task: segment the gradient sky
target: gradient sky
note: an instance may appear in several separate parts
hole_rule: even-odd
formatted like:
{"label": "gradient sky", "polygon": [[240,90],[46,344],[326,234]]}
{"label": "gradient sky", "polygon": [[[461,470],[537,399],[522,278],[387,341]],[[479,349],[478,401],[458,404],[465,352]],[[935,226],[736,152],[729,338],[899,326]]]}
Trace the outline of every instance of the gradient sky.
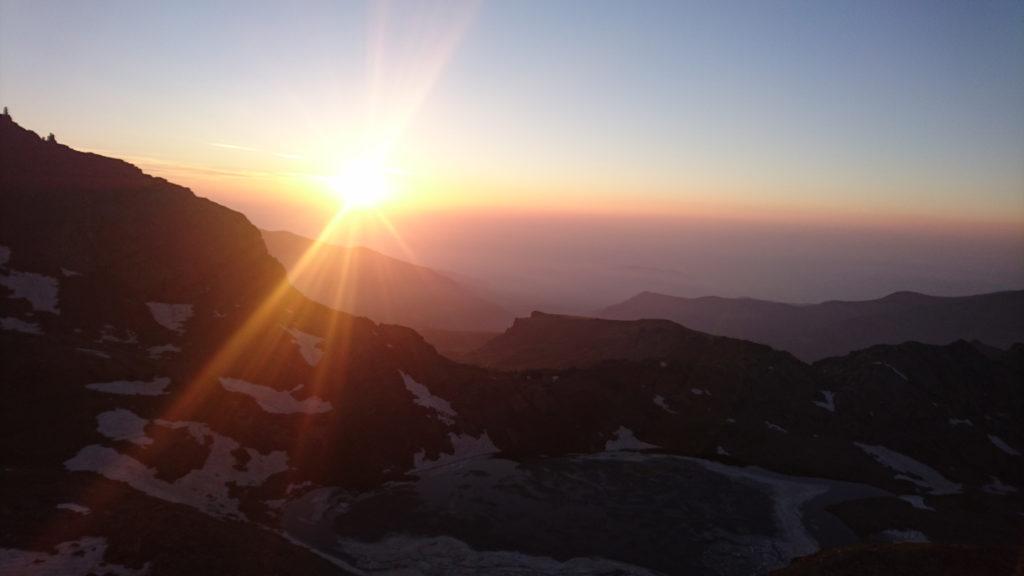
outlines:
{"label": "gradient sky", "polygon": [[[836,265],[829,289],[785,286],[785,271],[771,289],[722,273],[720,282],[702,281],[708,291],[800,298],[876,295],[889,288],[957,292],[1019,285],[1024,279],[1024,2],[797,2],[328,2],[70,2],[0,0],[0,101],[22,125],[79,148],[121,157],[244,212],[258,225],[314,235],[339,204],[323,181],[366,150],[386,150],[398,194],[386,210],[424,263],[483,274],[489,265],[534,260],[538,249],[502,254],[499,230],[516,214],[540,214],[553,248],[566,224],[541,215],[586,214],[591,231],[574,233],[581,251],[565,261],[578,264],[609,226],[605,216],[675,218],[675,228],[727,220],[746,242],[727,244],[737,252],[755,253],[765,239],[749,237],[738,222],[757,222],[777,236],[815,243],[813,230],[857,226],[863,235],[880,226],[894,235],[920,229],[915,246],[935,246],[934,237],[971,251],[971,261],[914,262],[926,283],[903,282],[905,275],[843,293],[842,273],[867,245],[856,241],[819,257]],[[640,246],[669,246],[686,234],[648,243],[642,219],[616,240],[621,258],[601,266],[635,266]],[[927,248],[871,268],[907,268],[907,258],[927,259]],[[492,247],[475,259],[458,256],[472,242]],[[358,240],[371,245],[389,235],[377,230]],[[443,228],[415,215],[443,214]],[[665,250],[649,260],[676,265]],[[512,227],[523,230],[541,221],[535,218]]]}
{"label": "gradient sky", "polygon": [[403,193],[412,203],[497,205],[567,209],[889,213],[1024,222],[1024,2],[485,2],[480,4],[209,2],[3,2],[0,9],[0,98],[20,122],[39,131],[53,131],[66,143],[135,159],[215,197],[228,191],[271,194],[316,188],[300,176],[325,173],[363,147],[389,140]]}

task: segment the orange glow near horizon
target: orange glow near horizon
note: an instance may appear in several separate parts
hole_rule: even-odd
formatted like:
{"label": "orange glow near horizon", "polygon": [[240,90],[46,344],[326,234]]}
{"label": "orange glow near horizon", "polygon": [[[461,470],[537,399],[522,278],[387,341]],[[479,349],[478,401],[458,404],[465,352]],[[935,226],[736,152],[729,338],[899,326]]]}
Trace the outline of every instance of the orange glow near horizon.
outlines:
{"label": "orange glow near horizon", "polygon": [[[1024,227],[1024,211],[1010,209],[994,212],[985,206],[953,209],[940,203],[928,205],[903,205],[895,198],[866,205],[855,197],[789,199],[784,190],[772,191],[776,199],[753,201],[750,183],[727,185],[694,183],[632,191],[614,183],[552,182],[515,176],[499,179],[495,175],[440,174],[433,167],[378,153],[355,152],[333,156],[334,160],[315,171],[236,171],[170,163],[143,156],[119,156],[148,172],[187,187],[201,195],[245,213],[256,225],[268,229],[286,229],[315,238],[313,221],[318,231],[339,209],[399,216],[398,221],[417,214],[426,219],[437,213],[463,212],[470,218],[481,214],[554,215],[700,218],[875,228],[906,227],[932,229],[949,227],[980,230]],[[118,157],[113,151],[93,149],[97,153]]]}

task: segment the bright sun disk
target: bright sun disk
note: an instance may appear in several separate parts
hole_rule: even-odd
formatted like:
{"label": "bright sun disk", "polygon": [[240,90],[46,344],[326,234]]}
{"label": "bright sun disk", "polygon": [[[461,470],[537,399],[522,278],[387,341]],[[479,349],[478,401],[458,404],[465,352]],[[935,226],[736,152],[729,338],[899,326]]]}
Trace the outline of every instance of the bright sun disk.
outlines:
{"label": "bright sun disk", "polygon": [[393,170],[389,169],[384,163],[373,159],[361,158],[347,164],[339,173],[326,179],[328,187],[337,198],[342,201],[346,209],[358,209],[363,210],[377,208],[390,199],[394,193],[394,186],[392,178]]}

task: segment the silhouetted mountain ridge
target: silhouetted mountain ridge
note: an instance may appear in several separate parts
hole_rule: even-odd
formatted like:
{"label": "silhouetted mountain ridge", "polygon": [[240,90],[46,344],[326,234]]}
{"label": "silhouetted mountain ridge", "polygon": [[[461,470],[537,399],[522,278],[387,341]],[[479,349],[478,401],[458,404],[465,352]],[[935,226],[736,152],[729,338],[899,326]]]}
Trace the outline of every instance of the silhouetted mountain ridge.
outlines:
{"label": "silhouetted mountain ridge", "polygon": [[501,369],[556,369],[589,367],[611,360],[641,361],[673,355],[681,350],[689,351],[715,349],[718,354],[728,347],[752,352],[756,349],[768,350],[767,346],[701,333],[667,320],[620,321],[552,314],[535,311],[527,318],[517,318],[507,330],[464,358],[466,362]]}
{"label": "silhouetted mountain ridge", "polygon": [[977,340],[1002,348],[1024,340],[1024,289],[971,296],[953,297],[931,296],[908,291],[895,292],[877,300],[859,301],[828,301],[817,304],[792,304],[745,298],[700,297],[688,298],[644,292],[628,300],[599,311],[595,316],[612,319],[662,318],[672,320],[696,330],[759,342],[792,352],[799,357],[811,361],[837,355],[876,344],[896,344],[906,341],[943,344],[959,339]]}

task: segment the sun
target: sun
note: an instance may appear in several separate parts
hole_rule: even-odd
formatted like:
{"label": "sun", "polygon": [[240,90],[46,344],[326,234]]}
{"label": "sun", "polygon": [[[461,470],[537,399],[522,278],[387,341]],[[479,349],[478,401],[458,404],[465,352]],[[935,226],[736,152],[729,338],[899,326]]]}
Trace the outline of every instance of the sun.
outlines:
{"label": "sun", "polygon": [[379,160],[371,157],[361,157],[346,163],[340,171],[334,175],[326,178],[326,182],[329,189],[343,204],[346,210],[367,210],[379,208],[393,197],[395,190],[393,178],[395,171]]}

